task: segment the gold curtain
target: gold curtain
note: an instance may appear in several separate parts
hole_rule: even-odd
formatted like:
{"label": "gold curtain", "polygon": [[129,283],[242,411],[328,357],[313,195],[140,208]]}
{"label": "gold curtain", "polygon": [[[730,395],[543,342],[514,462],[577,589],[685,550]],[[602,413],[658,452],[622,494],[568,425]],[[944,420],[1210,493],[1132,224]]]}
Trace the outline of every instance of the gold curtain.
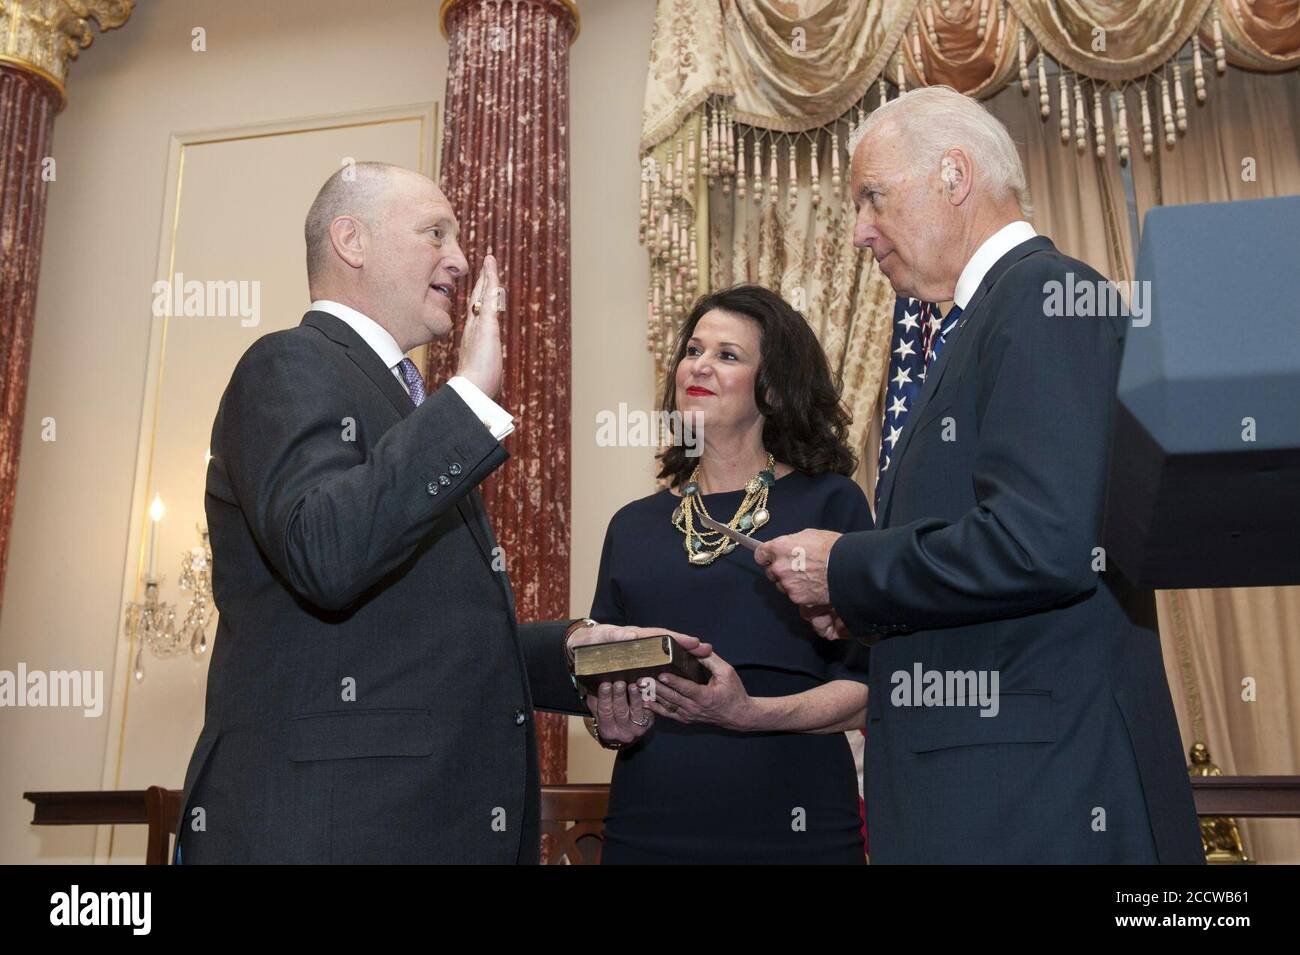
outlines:
{"label": "gold curtain", "polygon": [[[721,254],[714,236],[730,236],[732,265],[742,252],[756,256],[748,266],[717,272],[740,281],[780,267],[786,286],[816,281],[818,244],[833,254],[841,245],[818,226],[836,220],[847,175],[832,185],[828,165],[847,165],[847,132],[873,104],[917,84],[942,83],[985,100],[1017,85],[1025,98],[1015,125],[1045,146],[1052,134],[1074,147],[1080,158],[1053,157],[1064,190],[1097,190],[1111,224],[1104,253],[1090,259],[1123,279],[1133,259],[1113,178],[1088,159],[1132,165],[1138,155],[1158,170],[1160,148],[1175,149],[1199,122],[1218,119],[1209,91],[1230,82],[1228,64],[1258,71],[1293,70],[1300,62],[1300,0],[1150,0],[1130,5],[1088,0],[659,0],[651,45],[642,127],[641,237],[651,254],[648,343],[661,376],[671,336],[699,291],[720,286],[709,274]],[[777,201],[767,230],[790,223],[806,242],[762,243],[760,221],[743,210],[739,177],[747,175],[757,211],[773,184],[796,199],[786,215]],[[809,303],[809,318],[831,345],[851,332],[833,294]],[[869,391],[879,381],[846,365],[839,370]],[[853,294],[870,286],[872,277],[853,271]],[[1034,112],[1051,126],[1026,123]],[[1161,178],[1152,187],[1159,199]]]}
{"label": "gold curtain", "polygon": [[860,98],[882,69],[917,6],[917,0],[791,0],[659,0],[652,38],[643,115],[641,148],[644,153],[670,136],[712,95],[733,99],[735,120],[767,129],[798,131],[820,127],[842,117]]}
{"label": "gold curtain", "polygon": [[658,0],[644,102],[641,146],[643,154],[676,132],[690,114],[713,95],[734,100],[735,120],[768,129],[804,132],[841,118],[882,74],[897,86],[901,67],[905,86],[942,83],[985,99],[1017,79],[1027,92],[1034,75],[1039,48],[1067,73],[1113,85],[1135,80],[1163,69],[1196,35],[1210,71],[1222,74],[1228,64],[1253,71],[1276,72],[1300,67],[1300,7],[1295,0],[1146,0],[1124,4],[1107,0]]}
{"label": "gold curtain", "polygon": [[[858,475],[870,491],[879,439],[879,403],[888,356],[894,295],[871,261],[851,246],[852,203],[845,201],[848,131],[881,100],[911,86],[942,83],[984,100],[1022,147],[1038,231],[1116,280],[1132,279],[1135,252],[1124,182],[1130,176],[1138,220],[1154,205],[1300,194],[1300,0],[1148,0],[1137,5],[1078,0],[659,0],[643,112],[642,238],[651,256],[648,343],[661,376],[667,363],[666,344],[698,293],[753,280],[778,290],[808,316],[838,374],[855,421],[852,438],[863,463]],[[1300,666],[1287,642],[1300,628],[1300,587],[1160,592],[1157,596],[1166,664],[1185,745],[1206,741],[1216,763],[1229,774],[1300,774]],[[1262,862],[1300,862],[1300,829],[1291,821],[1241,821],[1248,852]]]}

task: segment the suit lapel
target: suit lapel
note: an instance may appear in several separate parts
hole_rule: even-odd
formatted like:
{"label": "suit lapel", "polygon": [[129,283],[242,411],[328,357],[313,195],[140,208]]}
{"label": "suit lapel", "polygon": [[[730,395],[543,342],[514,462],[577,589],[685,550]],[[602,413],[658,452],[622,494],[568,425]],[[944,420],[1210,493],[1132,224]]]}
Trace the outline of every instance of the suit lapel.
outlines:
{"label": "suit lapel", "polygon": [[944,348],[927,374],[926,380],[915,405],[909,413],[897,446],[890,456],[890,465],[883,478],[877,520],[877,526],[887,526],[895,479],[900,463],[913,435],[920,427],[926,407],[937,392],[948,368],[963,357],[970,346],[967,341],[972,335],[965,327],[972,324],[980,317],[980,310],[989,291],[1012,265],[1033,252],[1054,248],[1051,240],[1044,236],[1036,236],[1011,249],[991,267],[970,299],[959,320],[954,340]]}
{"label": "suit lapel", "polygon": [[316,328],[332,340],[345,348],[349,358],[379,389],[403,418],[415,411],[415,405],[405,390],[371,347],[346,323],[331,314],[320,311],[309,311],[302,322]]}

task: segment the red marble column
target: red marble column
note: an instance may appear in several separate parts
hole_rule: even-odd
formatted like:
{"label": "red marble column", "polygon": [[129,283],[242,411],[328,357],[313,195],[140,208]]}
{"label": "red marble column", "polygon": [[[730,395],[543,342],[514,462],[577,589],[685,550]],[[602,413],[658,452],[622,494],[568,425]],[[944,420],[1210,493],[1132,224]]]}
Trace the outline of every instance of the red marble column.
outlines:
{"label": "red marble column", "polygon": [[43,160],[49,156],[55,115],[60,106],[60,91],[49,79],[15,65],[0,61],[0,273],[0,596],[3,589],[16,488],[27,388],[48,183],[42,178]]}
{"label": "red marble column", "polygon": [[[569,609],[570,417],[570,236],[569,232],[568,49],[578,29],[576,6],[560,0],[444,0],[440,16],[450,43],[440,183],[459,219],[464,250],[474,273],[490,249],[501,266],[508,308],[503,325],[505,376],[498,402],[516,417],[516,431],[505,441],[512,457],[481,489],[514,586],[520,621],[567,618]],[[542,783],[566,781],[567,753],[566,720],[562,716],[537,714]],[[429,378],[439,383],[451,375],[472,279],[457,289],[457,329],[450,342],[430,347]]]}
{"label": "red marble column", "polygon": [[2,600],[15,496],[27,389],[47,192],[46,161],[49,157],[54,118],[66,100],[65,88],[69,62],[93,42],[92,22],[105,31],[124,25],[136,0],[0,0],[0,261],[0,596]]}

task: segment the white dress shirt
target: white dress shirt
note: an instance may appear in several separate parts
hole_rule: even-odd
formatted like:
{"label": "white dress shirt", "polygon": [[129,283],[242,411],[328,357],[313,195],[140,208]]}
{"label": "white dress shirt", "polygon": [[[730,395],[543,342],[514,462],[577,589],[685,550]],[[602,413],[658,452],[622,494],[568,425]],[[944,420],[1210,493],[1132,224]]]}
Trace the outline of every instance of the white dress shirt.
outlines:
{"label": "white dress shirt", "polygon": [[1005,225],[982,243],[968,262],[958,279],[954,294],[954,304],[965,309],[990,268],[1003,256],[1013,248],[1037,235],[1033,226],[1028,221],[1018,220]]}
{"label": "white dress shirt", "polygon": [[[310,303],[311,310],[326,312],[346,323],[366,342],[409,394],[409,389],[398,366],[406,356],[388,331],[369,317],[346,305],[329,300],[317,300]],[[488,426],[494,438],[500,441],[513,432],[513,417],[464,376],[454,376],[446,382],[465,402],[474,414]]]}

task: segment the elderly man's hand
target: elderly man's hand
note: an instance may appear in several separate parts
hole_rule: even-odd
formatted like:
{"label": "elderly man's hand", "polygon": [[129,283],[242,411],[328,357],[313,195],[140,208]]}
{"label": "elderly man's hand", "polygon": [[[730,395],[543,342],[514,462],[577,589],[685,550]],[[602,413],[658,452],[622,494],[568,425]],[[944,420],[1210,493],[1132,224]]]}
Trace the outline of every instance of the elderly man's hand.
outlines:
{"label": "elderly man's hand", "polygon": [[809,607],[800,607],[799,613],[812,627],[817,634],[827,640],[851,639],[853,635],[831,605],[820,605]]}
{"label": "elderly man's hand", "polygon": [[754,560],[764,568],[768,578],[797,605],[809,607],[830,604],[827,576],[827,564],[832,547],[842,534],[834,532],[808,528],[795,534],[778,537],[759,546],[754,553]]}

